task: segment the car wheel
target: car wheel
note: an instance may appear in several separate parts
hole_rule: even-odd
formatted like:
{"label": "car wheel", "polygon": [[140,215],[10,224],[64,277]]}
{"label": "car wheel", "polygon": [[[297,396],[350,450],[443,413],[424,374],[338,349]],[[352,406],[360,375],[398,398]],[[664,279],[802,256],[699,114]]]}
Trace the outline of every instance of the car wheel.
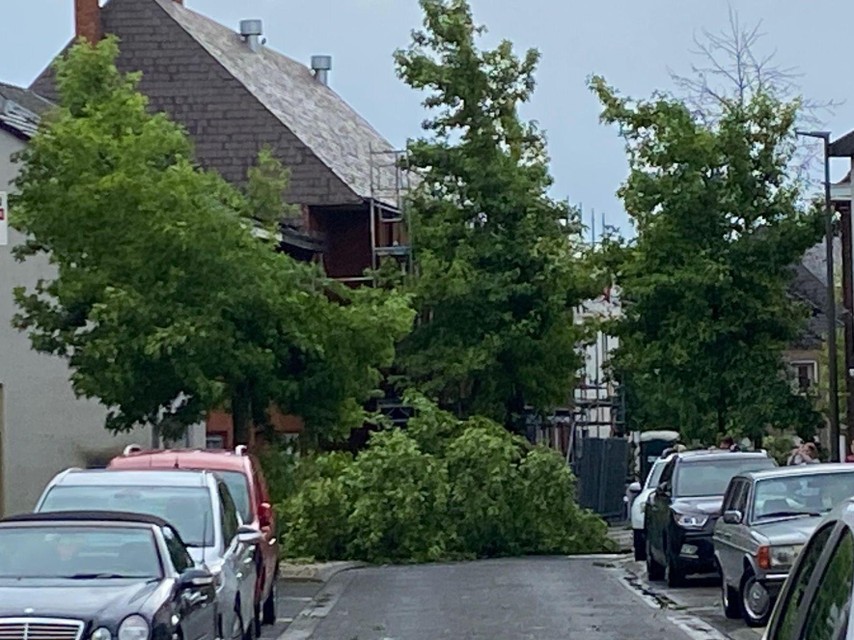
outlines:
{"label": "car wheel", "polygon": [[742,616],[739,590],[734,589],[728,585],[724,572],[719,563],[716,563],[718,571],[721,576],[721,602],[725,617],[729,619],[737,619]]}
{"label": "car wheel", "polygon": [[253,625],[254,626],[253,633],[255,638],[259,638],[261,634],[262,630],[261,609],[261,604],[257,602],[254,606]]}
{"label": "car wheel", "polygon": [[633,539],[634,559],[637,561],[644,561],[646,558],[645,538],[643,530],[633,529]]}
{"label": "car wheel", "polygon": [[665,568],[655,560],[652,551],[648,534],[646,537],[646,564],[648,579],[652,581],[659,581],[664,578]]}
{"label": "car wheel", "polygon": [[278,590],[276,577],[274,577],[269,595],[264,601],[262,611],[262,624],[271,625],[275,624],[277,617],[276,609],[277,593]]}
{"label": "car wheel", "polygon": [[766,588],[757,580],[752,570],[748,569],[743,577],[740,590],[740,600],[743,619],[749,627],[761,627],[766,625],[770,616],[772,608],[772,599]]}
{"label": "car wheel", "polygon": [[685,570],[679,563],[678,559],[668,554],[667,556],[666,576],[666,580],[668,587],[674,588],[683,586],[685,582]]}

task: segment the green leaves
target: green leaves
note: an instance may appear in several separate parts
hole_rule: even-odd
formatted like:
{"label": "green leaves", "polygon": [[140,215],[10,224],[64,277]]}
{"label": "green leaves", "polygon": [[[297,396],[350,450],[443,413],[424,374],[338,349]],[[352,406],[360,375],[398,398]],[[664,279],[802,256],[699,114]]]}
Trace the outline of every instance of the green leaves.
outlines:
{"label": "green leaves", "polygon": [[416,415],[406,429],[373,433],[367,449],[354,458],[335,453],[301,459],[294,474],[303,476],[295,493],[281,505],[284,554],[293,557],[313,557],[326,560],[357,559],[373,562],[400,562],[526,554],[562,554],[596,552],[606,549],[606,524],[596,516],[579,508],[575,500],[575,479],[562,457],[552,450],[532,446],[523,439],[509,434],[501,425],[478,415],[464,422],[443,411],[422,396],[411,392],[406,401],[416,408]]}
{"label": "green leaves", "polygon": [[708,442],[730,430],[757,439],[770,427],[812,428],[818,421],[808,399],[793,394],[781,355],[802,328],[804,310],[786,294],[793,274],[789,268],[822,237],[818,213],[800,209],[798,189],[786,170],[795,148],[793,126],[798,103],[783,104],[762,93],[743,104],[731,106],[713,126],[696,119],[683,103],[657,96],[648,101],[631,101],[618,95],[598,77],[590,85],[603,104],[602,121],[617,125],[626,143],[631,174],[619,192],[638,232],[636,240],[619,252],[611,246],[607,263],[616,271],[626,305],[625,319],[616,326],[621,343],[612,365],[626,388],[634,428],[678,428],[685,438]]}
{"label": "green leaves", "polygon": [[[274,237],[280,220],[291,213],[281,200],[288,174],[268,150],[262,151],[257,166],[250,170],[244,193],[195,165],[186,132],[163,115],[148,113],[146,100],[136,89],[138,77],[119,74],[114,63],[118,50],[115,40],[109,37],[94,47],[81,43],[56,65],[61,104],[23,154],[15,219],[31,240],[17,251],[21,259],[47,254],[57,270],[30,291],[16,290],[18,328],[28,331],[34,348],[68,358],[76,394],[98,399],[111,410],[106,426],[119,432],[147,422],[179,431],[213,409],[230,408],[235,415],[237,439],[246,439],[249,422],[264,423],[272,405],[304,416],[309,439],[335,435],[361,423],[361,405],[376,389],[381,367],[391,363],[395,342],[405,334],[413,317],[406,296],[352,292],[326,280],[313,266],[297,262],[253,235],[253,227],[262,226]],[[335,289],[338,302],[326,294]]]}
{"label": "green leaves", "polygon": [[568,400],[580,361],[575,346],[581,334],[573,320],[573,307],[597,290],[581,259],[578,215],[565,204],[553,201],[546,192],[551,184],[544,138],[533,124],[520,121],[517,108],[531,97],[539,54],[532,50],[519,57],[506,40],[492,50],[481,50],[475,41],[483,29],[475,25],[468,2],[457,0],[422,0],[424,29],[414,34],[411,46],[394,54],[399,76],[413,88],[429,92],[424,102],[432,116],[422,125],[429,135],[409,145],[409,163],[421,178],[409,202],[412,231],[416,242],[419,274],[412,287],[421,320],[401,347],[400,363],[412,383],[461,416],[483,413],[519,430],[526,403],[542,411]]}

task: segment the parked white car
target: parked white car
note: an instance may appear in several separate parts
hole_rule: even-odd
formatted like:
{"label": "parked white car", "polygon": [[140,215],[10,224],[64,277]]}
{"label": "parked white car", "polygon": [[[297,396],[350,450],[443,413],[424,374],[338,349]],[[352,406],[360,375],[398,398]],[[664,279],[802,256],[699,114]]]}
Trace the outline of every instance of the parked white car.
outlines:
{"label": "parked white car", "polygon": [[645,533],[645,509],[647,505],[647,501],[658,485],[661,474],[666,464],[673,454],[669,454],[665,457],[660,458],[654,462],[652,467],[643,486],[638,482],[632,483],[629,488],[630,492],[638,494],[630,506],[630,518],[633,531],[633,544],[635,560],[642,561],[646,559]]}

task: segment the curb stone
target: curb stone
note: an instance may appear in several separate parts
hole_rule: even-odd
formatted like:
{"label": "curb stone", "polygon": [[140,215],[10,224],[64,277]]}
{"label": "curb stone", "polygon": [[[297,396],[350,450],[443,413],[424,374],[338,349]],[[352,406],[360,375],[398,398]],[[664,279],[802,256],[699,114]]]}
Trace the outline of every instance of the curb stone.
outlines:
{"label": "curb stone", "polygon": [[345,561],[337,562],[303,564],[284,561],[279,564],[279,579],[287,581],[307,581],[325,583],[332,579],[336,575],[341,572],[368,566],[365,562],[349,562]]}

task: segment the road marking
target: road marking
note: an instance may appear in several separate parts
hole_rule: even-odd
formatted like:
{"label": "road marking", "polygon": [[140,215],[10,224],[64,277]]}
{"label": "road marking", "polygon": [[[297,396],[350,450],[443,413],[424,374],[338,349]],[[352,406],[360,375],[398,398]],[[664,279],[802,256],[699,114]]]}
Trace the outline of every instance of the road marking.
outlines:
{"label": "road marking", "polygon": [[279,624],[290,624],[295,619],[292,617],[281,617],[276,619],[276,623]]}
{"label": "road marking", "polygon": [[281,596],[277,599],[282,600],[289,600],[303,602],[309,602],[313,600],[313,597],[286,596]]}

